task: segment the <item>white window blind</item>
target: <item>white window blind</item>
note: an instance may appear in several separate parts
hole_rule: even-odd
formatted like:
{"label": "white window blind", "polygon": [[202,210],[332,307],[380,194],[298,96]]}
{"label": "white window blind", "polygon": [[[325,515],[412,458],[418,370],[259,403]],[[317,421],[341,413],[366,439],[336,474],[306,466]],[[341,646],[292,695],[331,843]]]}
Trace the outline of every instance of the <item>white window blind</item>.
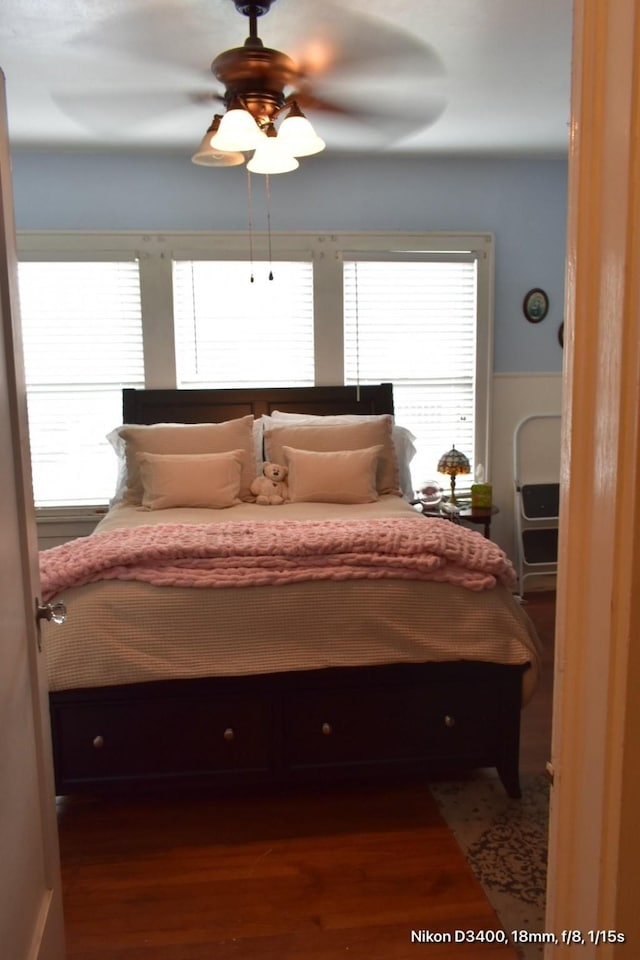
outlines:
{"label": "white window blind", "polygon": [[[275,386],[314,385],[313,268],[309,261],[256,262],[252,265],[245,261],[197,261],[175,260],[173,274],[177,385],[183,388],[203,386]],[[268,280],[270,268],[275,278]]]}
{"label": "white window blind", "polygon": [[100,262],[52,262],[24,261],[19,264],[19,282],[35,506],[51,507],[105,504],[114,494],[118,462],[105,435],[122,421],[122,387],[143,387],[144,375],[139,271],[136,261]]}
{"label": "white window blind", "polygon": [[454,445],[468,457],[473,469],[475,462],[476,347],[477,323],[477,265],[473,255],[438,255],[435,260],[400,260],[344,258],[344,318],[345,378],[347,383],[369,383],[384,380],[393,382],[396,421],[411,430],[416,437],[417,454],[412,464],[412,480],[416,488],[429,478],[445,482],[436,470],[439,457]]}

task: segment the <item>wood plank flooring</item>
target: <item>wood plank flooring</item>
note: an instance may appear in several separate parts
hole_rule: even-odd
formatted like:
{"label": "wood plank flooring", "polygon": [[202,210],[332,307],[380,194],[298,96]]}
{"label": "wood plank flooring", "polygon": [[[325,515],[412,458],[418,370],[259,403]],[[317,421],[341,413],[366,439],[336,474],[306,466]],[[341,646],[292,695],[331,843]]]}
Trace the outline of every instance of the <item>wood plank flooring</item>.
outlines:
{"label": "wood plank flooring", "polygon": [[[200,798],[77,801],[61,812],[60,825],[68,960],[223,960],[227,958],[328,960],[340,956],[394,960],[415,955],[416,946],[410,942],[411,930],[499,929],[497,918],[441,819],[425,786],[388,790],[357,789],[220,800]],[[508,948],[446,945],[429,947],[429,959],[500,956],[512,960]]]}
{"label": "wood plank flooring", "polygon": [[[451,935],[456,930],[499,930],[500,923],[437,810],[425,783],[383,789],[370,787],[298,791],[218,799],[202,796],[67,799],[59,801],[59,826],[68,960],[333,960],[342,956],[360,960],[402,960],[419,956],[421,946],[430,960],[516,959],[515,950],[505,945],[411,942],[412,930]],[[543,769],[549,752],[552,672],[547,669],[542,689],[523,713],[522,772]],[[532,596],[525,609],[540,628],[547,664],[552,663],[554,596]]]}

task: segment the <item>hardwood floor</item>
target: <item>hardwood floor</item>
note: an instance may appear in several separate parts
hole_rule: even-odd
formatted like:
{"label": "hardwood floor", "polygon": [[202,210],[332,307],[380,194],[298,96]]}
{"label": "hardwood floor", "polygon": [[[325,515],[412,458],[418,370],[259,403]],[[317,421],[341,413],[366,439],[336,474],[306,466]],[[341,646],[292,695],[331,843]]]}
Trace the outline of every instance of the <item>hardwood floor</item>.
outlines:
{"label": "hardwood floor", "polygon": [[[68,960],[225,960],[229,958],[331,960],[338,956],[392,960],[416,955],[410,940],[412,929],[443,933],[461,929],[499,929],[498,920],[423,786],[381,791],[358,789],[215,801],[202,798],[76,801],[61,812],[60,828]],[[429,958],[515,957],[506,947],[448,944],[429,947]]]}
{"label": "hardwood floor", "polygon": [[[456,930],[499,930],[500,923],[437,810],[425,783],[386,788],[358,787],[215,799],[205,796],[64,799],[59,801],[59,824],[68,960],[334,960],[341,955],[359,960],[402,960],[415,957],[421,946],[428,950],[429,960],[517,957],[511,946],[479,944],[411,942],[412,930],[451,935]],[[543,771],[550,747],[554,597],[533,594],[525,608],[540,630],[547,666],[541,689],[523,713],[522,772]]]}

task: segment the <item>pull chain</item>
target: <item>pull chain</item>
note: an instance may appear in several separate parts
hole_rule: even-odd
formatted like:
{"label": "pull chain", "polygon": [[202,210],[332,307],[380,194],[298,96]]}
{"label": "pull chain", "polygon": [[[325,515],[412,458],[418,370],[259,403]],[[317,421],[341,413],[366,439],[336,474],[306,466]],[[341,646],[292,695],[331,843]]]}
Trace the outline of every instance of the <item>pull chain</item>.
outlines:
{"label": "pull chain", "polygon": [[254,284],[253,260],[254,262],[253,243],[253,224],[252,201],[252,188],[251,173],[247,168],[247,204],[248,210],[247,214],[248,218],[249,240],[250,264],[250,282]]}
{"label": "pull chain", "polygon": [[268,242],[269,270],[268,278],[271,282],[274,278],[272,268],[272,257],[271,234],[271,206],[270,183],[270,178],[268,174],[265,177],[266,200],[267,214]]}

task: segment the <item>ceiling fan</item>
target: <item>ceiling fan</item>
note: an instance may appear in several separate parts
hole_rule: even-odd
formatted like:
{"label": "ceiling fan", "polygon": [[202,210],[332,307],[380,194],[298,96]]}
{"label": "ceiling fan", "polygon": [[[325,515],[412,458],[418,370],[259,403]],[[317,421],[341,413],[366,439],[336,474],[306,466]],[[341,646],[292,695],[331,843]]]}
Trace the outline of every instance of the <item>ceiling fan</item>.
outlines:
{"label": "ceiling fan", "polygon": [[[236,10],[249,18],[249,35],[242,46],[227,50],[218,55],[211,64],[212,73],[225,87],[224,95],[220,97],[227,109],[224,115],[216,114],[192,160],[197,164],[215,166],[233,166],[245,162],[244,150],[256,150],[247,166],[253,172],[272,173],[285,172],[298,166],[297,157],[319,152],[326,146],[304,117],[299,103],[305,104],[305,93],[300,85],[304,78],[302,70],[287,54],[264,45],[258,35],[257,19],[269,11],[274,0],[233,0]],[[277,145],[274,122],[287,107],[291,111],[281,126]]]}
{"label": "ceiling fan", "polygon": [[[243,45],[224,50],[214,58],[210,68],[222,91],[180,91],[180,80],[162,92],[144,64],[156,63],[182,71],[198,69],[210,29],[205,0],[192,0],[186,8],[169,0],[163,6],[135,9],[104,22],[76,41],[76,49],[98,49],[118,59],[132,57],[132,67],[141,78],[146,69],[150,85],[136,89],[126,84],[126,71],[99,91],[99,73],[94,68],[91,89],[84,85],[53,96],[64,112],[103,138],[113,129],[121,136],[128,128],[137,140],[144,120],[177,110],[218,101],[223,109],[214,117],[193,160],[219,166],[243,163],[255,147],[234,150],[219,141],[216,149],[205,159],[202,154],[215,134],[217,139],[225,117],[239,109],[251,116],[254,131],[275,143],[282,135],[284,124],[303,126],[307,112],[333,146],[342,139],[348,148],[365,149],[373,144],[386,147],[433,123],[446,106],[439,81],[445,70],[435,51],[415,34],[350,8],[350,0],[335,5],[329,0],[287,0],[277,7],[275,23],[292,55],[264,44],[258,34],[257,21],[271,10],[276,0],[231,0],[237,12],[249,20],[249,33]],[[228,20],[219,11],[220,28],[228,30]],[[230,0],[217,0],[221,6]]]}
{"label": "ceiling fan", "polygon": [[[297,158],[317,153],[324,149],[325,143],[316,133],[303,111],[311,109],[366,121],[379,121],[386,119],[380,109],[349,106],[314,94],[310,79],[314,65],[297,62],[284,52],[264,45],[258,34],[257,25],[258,18],[269,12],[274,0],[233,0],[236,10],[249,19],[249,34],[242,47],[235,47],[217,55],[211,65],[211,71],[225,89],[220,99],[224,104],[227,112],[223,115],[216,114],[192,160],[197,164],[217,166],[239,165],[245,161],[244,151],[255,149],[255,153],[246,166],[253,172],[268,173],[286,172],[298,166]],[[275,122],[285,111],[289,111],[276,132]],[[353,59],[356,63],[364,51],[355,49]]]}
{"label": "ceiling fan", "polygon": [[212,74],[225,86],[224,103],[228,110],[240,100],[261,127],[268,126],[288,103],[292,102],[294,97],[303,98],[302,90],[285,96],[285,88],[298,86],[304,78],[301,69],[288,54],[265,46],[257,33],[257,19],[269,11],[274,0],[233,0],[236,10],[249,18],[249,35],[242,46],[227,50],[216,56],[211,65]]}

